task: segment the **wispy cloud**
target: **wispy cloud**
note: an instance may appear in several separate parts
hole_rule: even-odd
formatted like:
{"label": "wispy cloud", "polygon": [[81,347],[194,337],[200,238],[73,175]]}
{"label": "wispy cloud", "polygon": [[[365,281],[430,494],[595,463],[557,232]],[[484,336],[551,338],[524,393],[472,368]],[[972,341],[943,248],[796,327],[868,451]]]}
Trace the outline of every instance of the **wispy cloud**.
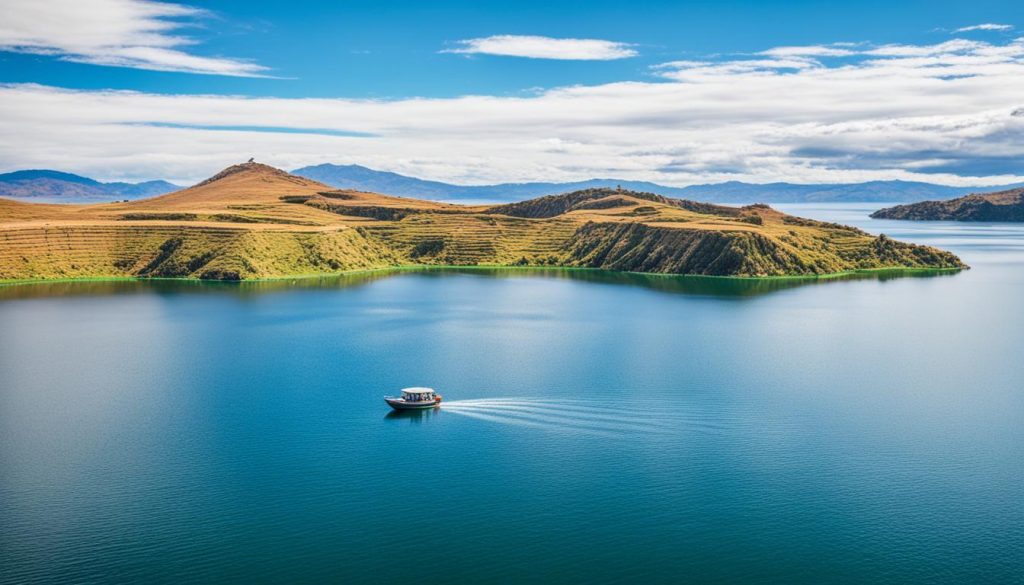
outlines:
{"label": "wispy cloud", "polygon": [[750,56],[665,63],[653,70],[659,79],[556,88],[525,97],[479,96],[385,100],[251,98],[236,96],[172,95],[109,91],[81,91],[25,84],[0,85],[0,159],[5,169],[58,167],[102,178],[123,170],[133,178],[166,178],[188,183],[250,156],[287,168],[326,162],[356,163],[417,176],[461,183],[580,179],[606,175],[678,185],[724,181],[850,182],[888,179],[923,180],[953,185],[1024,183],[1024,38],[996,43],[956,40],[933,45],[843,46],[855,55],[810,56],[811,51],[786,49]]}
{"label": "wispy cloud", "polygon": [[985,23],[976,25],[968,26],[953,30],[956,33],[978,31],[1008,31],[1014,29],[1013,25],[1005,24]]}
{"label": "wispy cloud", "polygon": [[846,45],[841,46],[835,45],[812,45],[810,46],[789,46],[773,48],[760,53],[761,55],[777,57],[841,57],[855,55],[856,51],[852,50]]}
{"label": "wispy cloud", "polygon": [[347,131],[338,129],[322,128],[288,127],[257,125],[226,125],[216,124],[212,125],[200,124],[187,124],[168,122],[141,122],[136,125],[163,128],[174,128],[186,130],[195,130],[262,133],[277,133],[356,137],[370,137],[374,136],[368,133]]}
{"label": "wispy cloud", "polygon": [[540,36],[498,35],[487,37],[456,41],[459,46],[441,51],[445,53],[468,54],[481,54],[542,59],[567,60],[614,60],[637,56],[638,52],[626,43],[595,39],[555,38]]}
{"label": "wispy cloud", "polygon": [[196,55],[181,48],[197,43],[194,39],[177,33],[208,15],[205,11],[185,5],[145,0],[5,0],[0,28],[0,51],[53,55],[63,60],[97,65],[230,76],[264,76],[267,68],[244,60]]}

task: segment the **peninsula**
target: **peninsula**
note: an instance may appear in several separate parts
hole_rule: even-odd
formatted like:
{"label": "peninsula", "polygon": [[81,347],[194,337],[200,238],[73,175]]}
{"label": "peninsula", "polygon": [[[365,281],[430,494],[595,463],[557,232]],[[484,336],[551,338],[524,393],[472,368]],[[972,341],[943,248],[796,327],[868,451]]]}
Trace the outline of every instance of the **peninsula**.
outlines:
{"label": "peninsula", "polygon": [[1024,187],[985,194],[973,194],[958,198],[944,201],[926,201],[881,209],[871,214],[871,218],[905,220],[1004,222],[1024,222]]}
{"label": "peninsula", "polygon": [[120,277],[165,277],[236,280],[312,275],[416,265],[589,267],[620,271],[745,277],[808,276],[891,268],[958,269],[966,266],[952,253],[869,234],[855,228],[790,216],[764,205],[729,207],[613,188],[590,189],[507,204],[466,206],[335,188],[258,163],[234,165],[195,186],[151,199],[88,205],[33,204],[0,199],[0,280]]}

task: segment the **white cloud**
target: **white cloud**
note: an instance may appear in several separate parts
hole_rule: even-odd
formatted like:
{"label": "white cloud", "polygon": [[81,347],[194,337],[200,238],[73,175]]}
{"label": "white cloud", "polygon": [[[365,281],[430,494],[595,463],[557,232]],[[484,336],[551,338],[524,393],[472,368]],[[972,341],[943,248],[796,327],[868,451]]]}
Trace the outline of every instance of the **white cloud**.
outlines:
{"label": "white cloud", "polygon": [[842,57],[855,55],[857,52],[848,48],[834,45],[825,46],[823,45],[815,45],[811,46],[793,46],[779,47],[767,50],[760,53],[762,55],[777,57]]}
{"label": "white cloud", "polygon": [[954,33],[977,31],[1008,31],[1014,28],[1012,25],[1005,24],[985,23],[976,25],[964,27],[955,30]]}
{"label": "white cloud", "polygon": [[[165,178],[184,182],[197,180],[250,156],[285,169],[325,162],[354,163],[434,179],[465,183],[540,180],[573,180],[599,176],[649,180],[675,185],[724,181],[849,182],[890,179],[919,180],[960,185],[1024,182],[1024,52],[1024,38],[1000,43],[956,41],[930,46],[847,47],[857,54],[837,59],[784,52],[720,61],[678,61],[657,67],[658,80],[557,88],[526,97],[465,96],[453,98],[382,100],[254,98],[234,96],[170,95],[109,91],[80,91],[25,84],[0,85],[0,169],[58,168],[103,178]],[[319,129],[345,135],[242,131],[250,127]]]}
{"label": "white cloud", "polygon": [[956,39],[933,45],[901,45],[895,44],[885,45],[863,51],[864,55],[870,55],[892,57],[935,56],[970,52],[990,46],[986,43],[961,39]]}
{"label": "white cloud", "polygon": [[632,57],[639,55],[629,44],[596,39],[556,38],[540,36],[498,35],[487,37],[458,41],[458,47],[441,51],[446,53],[469,54],[482,54],[543,59],[568,60],[613,60]]}
{"label": "white cloud", "polygon": [[267,68],[243,60],[198,56],[180,49],[194,43],[194,39],[174,33],[205,16],[205,11],[184,5],[146,0],[5,0],[0,28],[0,50],[5,51],[53,55],[67,61],[141,69],[235,76],[261,76]]}

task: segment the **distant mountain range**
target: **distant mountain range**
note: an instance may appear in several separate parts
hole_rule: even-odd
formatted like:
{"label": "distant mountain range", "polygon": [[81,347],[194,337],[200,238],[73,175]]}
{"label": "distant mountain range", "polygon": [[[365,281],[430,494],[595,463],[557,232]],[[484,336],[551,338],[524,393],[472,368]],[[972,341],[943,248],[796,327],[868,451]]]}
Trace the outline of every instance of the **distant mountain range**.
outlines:
{"label": "distant mountain range", "polygon": [[952,187],[919,182],[893,181],[880,181],[852,184],[799,184],[785,183],[753,184],[734,181],[715,184],[671,187],[649,182],[614,179],[596,179],[574,182],[539,182],[465,186],[424,180],[389,172],[378,171],[357,165],[322,164],[295,169],[292,173],[336,187],[435,200],[463,200],[514,201],[546,195],[598,188],[621,187],[627,190],[706,202],[743,203],[841,202],[845,201],[872,202],[900,202],[927,199],[946,199],[981,191],[992,191],[994,187]]}
{"label": "distant mountain range", "polygon": [[[537,182],[482,185],[459,185],[421,179],[355,165],[322,164],[295,169],[293,174],[315,180],[334,187],[431,200],[511,202],[547,195],[591,189],[620,187],[629,191],[654,193],[663,196],[708,202],[731,203],[868,202],[899,202],[950,199],[972,193],[994,191],[997,186],[953,187],[920,182],[880,181],[850,184],[802,184],[784,183],[754,184],[735,181],[684,187],[671,187],[650,182],[613,179],[595,179],[572,182]],[[178,190],[180,186],[161,180],[138,183],[115,182],[105,183],[74,174],[51,170],[25,170],[0,175],[0,196],[42,202],[86,203],[151,197]]]}
{"label": "distant mountain range", "polygon": [[103,183],[87,177],[53,170],[23,170],[0,175],[0,197],[6,197],[43,202],[84,203],[110,201],[120,199],[137,199],[159,195],[180,189],[180,186],[160,180],[139,183],[117,182]]}

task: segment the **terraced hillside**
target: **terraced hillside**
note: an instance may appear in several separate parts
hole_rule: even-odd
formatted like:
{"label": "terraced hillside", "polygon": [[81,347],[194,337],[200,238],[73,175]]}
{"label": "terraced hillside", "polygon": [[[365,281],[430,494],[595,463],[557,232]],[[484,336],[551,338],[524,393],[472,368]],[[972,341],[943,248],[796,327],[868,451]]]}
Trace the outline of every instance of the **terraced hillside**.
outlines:
{"label": "terraced hillside", "polygon": [[337,189],[254,162],[231,167],[193,187],[148,200],[90,205],[42,205],[0,200],[0,280],[102,277],[184,277],[230,280],[336,273],[344,271],[415,265],[496,265],[589,267],[625,271],[733,276],[815,275],[882,268],[963,268],[959,259],[947,252],[873,236],[854,228],[791,217],[766,206],[726,207],[616,189],[592,189],[499,206],[464,206]]}

